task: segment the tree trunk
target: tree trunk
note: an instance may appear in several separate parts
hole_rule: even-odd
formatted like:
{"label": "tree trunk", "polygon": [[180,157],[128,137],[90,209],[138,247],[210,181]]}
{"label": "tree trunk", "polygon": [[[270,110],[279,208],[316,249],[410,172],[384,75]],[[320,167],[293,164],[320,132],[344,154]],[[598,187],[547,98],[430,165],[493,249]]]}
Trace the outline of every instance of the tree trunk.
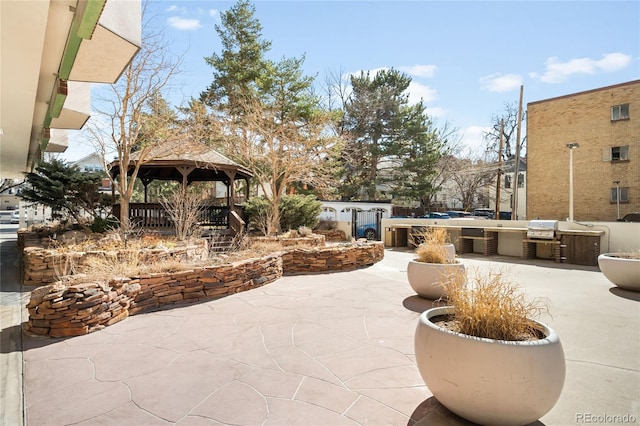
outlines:
{"label": "tree trunk", "polygon": [[129,199],[125,197],[121,197],[120,202],[120,225],[122,232],[126,232],[130,231],[131,224],[129,218]]}

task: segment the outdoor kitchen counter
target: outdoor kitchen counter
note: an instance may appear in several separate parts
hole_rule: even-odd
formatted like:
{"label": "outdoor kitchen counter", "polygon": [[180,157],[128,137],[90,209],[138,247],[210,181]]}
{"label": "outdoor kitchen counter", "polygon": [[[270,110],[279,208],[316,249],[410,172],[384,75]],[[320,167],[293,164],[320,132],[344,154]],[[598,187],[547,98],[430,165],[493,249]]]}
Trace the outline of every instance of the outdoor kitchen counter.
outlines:
{"label": "outdoor kitchen counter", "polygon": [[578,230],[557,230],[556,232],[557,234],[572,235],[593,236],[601,236],[605,234],[605,232],[603,231],[598,231]]}
{"label": "outdoor kitchen counter", "polygon": [[[456,249],[459,254],[463,254],[476,252],[488,256],[498,254],[529,259],[537,258],[540,248],[544,253],[542,258],[548,259],[560,263],[567,263],[587,265],[597,265],[597,256],[599,255],[600,239],[606,232],[591,230],[566,230],[556,229],[554,239],[532,239],[527,237],[528,227],[486,226],[476,223],[450,225],[442,224],[410,224],[405,222],[392,224],[387,226],[389,237],[384,244],[393,247],[410,247],[410,235],[411,229],[425,227],[442,228],[452,232],[452,241],[456,240]],[[472,235],[462,235],[464,231]],[[520,238],[517,233],[521,234]]]}

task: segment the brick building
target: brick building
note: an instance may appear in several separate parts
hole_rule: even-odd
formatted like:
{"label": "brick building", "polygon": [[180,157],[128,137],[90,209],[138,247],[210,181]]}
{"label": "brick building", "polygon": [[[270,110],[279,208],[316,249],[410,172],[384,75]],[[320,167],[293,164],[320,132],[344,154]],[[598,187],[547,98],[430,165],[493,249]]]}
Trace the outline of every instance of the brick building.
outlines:
{"label": "brick building", "polygon": [[[626,213],[640,211],[640,79],[615,85],[527,104],[528,171],[527,176],[527,218],[534,218],[563,220],[569,217],[570,205],[570,156],[573,155],[573,199],[574,221],[615,221],[618,216],[618,206],[622,217]],[[572,149],[568,144],[579,144]]]}

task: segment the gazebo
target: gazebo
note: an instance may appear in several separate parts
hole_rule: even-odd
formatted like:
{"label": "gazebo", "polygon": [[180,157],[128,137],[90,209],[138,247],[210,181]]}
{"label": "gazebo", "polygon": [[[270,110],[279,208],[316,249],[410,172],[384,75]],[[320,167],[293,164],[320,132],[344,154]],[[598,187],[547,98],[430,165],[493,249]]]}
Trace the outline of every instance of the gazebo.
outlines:
{"label": "gazebo", "polygon": [[[161,203],[148,203],[148,186],[153,180],[174,181],[180,182],[184,188],[194,182],[222,182],[226,187],[225,202],[206,205],[201,213],[199,221],[200,225],[221,229],[231,229],[237,233],[243,224],[242,209],[237,202],[235,183],[240,180],[246,181],[244,199],[249,199],[249,179],[253,176],[251,172],[203,143],[191,140],[188,135],[179,135],[152,147],[144,153],[144,158],[141,159],[142,151],[132,152],[127,172],[131,176],[137,163],[141,162],[137,177],[144,185],[144,203],[129,203],[129,218],[131,223],[138,227],[162,230],[173,227],[170,218]],[[116,160],[109,165],[109,172],[114,180],[121,172],[119,162]],[[120,204],[113,204],[113,214],[119,220],[122,214]]]}

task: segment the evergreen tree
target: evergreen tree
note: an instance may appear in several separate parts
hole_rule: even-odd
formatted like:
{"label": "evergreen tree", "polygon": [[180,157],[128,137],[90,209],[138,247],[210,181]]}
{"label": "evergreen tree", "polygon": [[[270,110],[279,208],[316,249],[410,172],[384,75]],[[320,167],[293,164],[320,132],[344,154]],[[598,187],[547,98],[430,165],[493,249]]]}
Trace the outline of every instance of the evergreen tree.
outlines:
{"label": "evergreen tree", "polygon": [[379,173],[380,162],[388,153],[390,147],[402,137],[402,127],[405,120],[403,116],[408,102],[407,89],[411,81],[410,77],[395,69],[378,71],[372,78],[368,72],[351,77],[352,92],[345,106],[345,130],[349,136],[345,145],[344,156],[346,170],[342,191],[349,198],[377,199],[377,186],[381,184]]}
{"label": "evergreen tree", "polygon": [[426,109],[420,101],[418,104],[403,107],[401,113],[403,120],[401,131],[401,137],[388,147],[387,154],[390,160],[391,166],[386,169],[387,173],[382,175],[382,181],[390,187],[395,198],[414,200],[419,200],[422,206],[427,203],[434,191],[434,180],[436,169],[444,148],[447,144],[447,140],[442,138],[431,119],[426,113]]}
{"label": "evergreen tree", "polygon": [[76,167],[69,166],[59,159],[54,159],[49,162],[41,162],[34,172],[26,173],[26,182],[30,185],[22,191],[22,196],[25,201],[41,204],[50,207],[52,211],[52,217],[57,219],[72,218],[76,221],[81,221],[85,213],[94,218],[100,217],[111,203],[110,197],[99,192],[102,178],[102,174],[82,172]]}
{"label": "evergreen tree", "polygon": [[229,10],[221,14],[221,25],[216,24],[215,29],[222,41],[223,51],[219,54],[215,53],[204,59],[213,69],[213,82],[206,90],[201,93],[201,98],[207,105],[222,109],[233,116],[240,114],[246,101],[257,96],[257,84],[262,77],[266,66],[265,54],[269,51],[271,43],[262,39],[262,27],[259,21],[254,17],[255,7],[247,0],[240,0]]}
{"label": "evergreen tree", "polygon": [[212,131],[220,139],[215,145],[223,147],[222,151],[232,159],[250,170],[270,205],[268,232],[279,232],[280,225],[278,204],[289,186],[298,182],[318,188],[328,187],[326,181],[332,174],[323,172],[332,140],[326,133],[333,116],[322,109],[318,98],[312,91],[313,77],[305,76],[302,69],[304,58],[284,58],[277,62],[265,59],[271,43],[261,40],[261,25],[254,16],[255,9],[247,0],[241,0],[227,12],[222,14],[222,25],[215,27],[222,40],[223,51],[205,59],[214,69],[214,80],[207,90],[201,93],[201,100],[211,108],[214,117],[207,122],[213,126]]}

